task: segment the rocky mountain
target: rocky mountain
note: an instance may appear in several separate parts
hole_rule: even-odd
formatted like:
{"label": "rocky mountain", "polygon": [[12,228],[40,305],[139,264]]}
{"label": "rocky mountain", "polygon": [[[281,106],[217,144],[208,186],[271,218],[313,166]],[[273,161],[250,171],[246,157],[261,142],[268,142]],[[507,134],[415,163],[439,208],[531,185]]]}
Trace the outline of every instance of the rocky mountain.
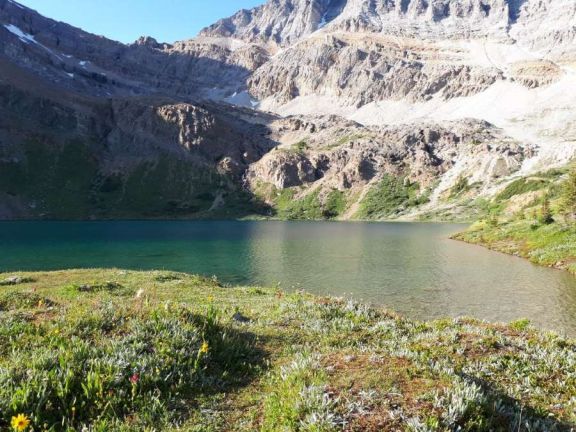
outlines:
{"label": "rocky mountain", "polygon": [[573,0],[271,0],[253,10],[244,10],[203,30],[196,38],[168,44],[144,36],[128,46],[47,18],[11,0],[0,0],[0,218],[42,217],[73,218],[186,216],[205,217],[260,212],[288,217],[415,217],[467,205],[476,198],[489,198],[515,178],[569,163],[576,153],[576,5]]}

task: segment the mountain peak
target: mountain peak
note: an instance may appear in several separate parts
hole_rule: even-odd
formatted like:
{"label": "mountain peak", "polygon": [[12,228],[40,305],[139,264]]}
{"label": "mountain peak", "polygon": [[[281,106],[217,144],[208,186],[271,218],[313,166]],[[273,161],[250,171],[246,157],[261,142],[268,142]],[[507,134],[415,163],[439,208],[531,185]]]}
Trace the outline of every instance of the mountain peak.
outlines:
{"label": "mountain peak", "polygon": [[[367,0],[271,0],[265,4],[250,10],[243,10],[229,18],[223,19],[202,31],[200,35],[232,37],[255,42],[260,41],[288,45],[330,24],[337,28],[350,31],[388,32],[401,34],[428,31],[432,36],[436,30],[429,26],[448,27],[449,32],[463,33],[478,32],[505,33],[510,22],[518,18],[523,0],[383,0],[379,1]],[[443,35],[447,32],[440,30]]]}

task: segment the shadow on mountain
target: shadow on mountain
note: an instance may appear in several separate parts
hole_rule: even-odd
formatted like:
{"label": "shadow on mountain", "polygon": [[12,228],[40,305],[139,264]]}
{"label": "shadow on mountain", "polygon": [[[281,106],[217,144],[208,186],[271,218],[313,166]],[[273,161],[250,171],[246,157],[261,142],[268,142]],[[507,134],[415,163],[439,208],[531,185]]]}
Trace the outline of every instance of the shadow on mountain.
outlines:
{"label": "shadow on mountain", "polygon": [[511,23],[515,23],[518,19],[519,18],[522,6],[526,3],[526,0],[509,0],[509,18]]}
{"label": "shadow on mountain", "polygon": [[[126,96],[160,94],[190,101],[199,95],[199,90],[227,89],[233,92],[244,88],[246,79],[251,71],[240,65],[238,59],[234,59],[233,51],[215,42],[206,41],[199,43],[192,41],[179,42],[173,45],[160,43],[151,38],[141,38],[135,44],[127,45],[99,36],[94,35],[64,23],[47,18],[28,8],[7,0],[0,0],[0,22],[18,29],[10,31],[0,24],[0,53],[16,64],[61,87],[86,95],[113,96]],[[254,68],[267,59],[260,48],[248,46],[246,56]],[[16,36],[18,32],[27,35],[28,39]]]}
{"label": "shadow on mountain", "polygon": [[[105,218],[183,218],[242,217],[254,214],[268,214],[267,206],[242,187],[242,175],[248,165],[258,160],[277,144],[270,139],[266,116],[249,110],[211,102],[195,102],[158,94],[103,98],[87,96],[77,89],[59,88],[47,79],[4,59],[0,61],[0,68],[4,81],[0,85],[0,195],[8,197],[0,203],[0,218],[5,219],[29,218],[72,219]],[[203,59],[198,64],[215,63],[210,59]]]}

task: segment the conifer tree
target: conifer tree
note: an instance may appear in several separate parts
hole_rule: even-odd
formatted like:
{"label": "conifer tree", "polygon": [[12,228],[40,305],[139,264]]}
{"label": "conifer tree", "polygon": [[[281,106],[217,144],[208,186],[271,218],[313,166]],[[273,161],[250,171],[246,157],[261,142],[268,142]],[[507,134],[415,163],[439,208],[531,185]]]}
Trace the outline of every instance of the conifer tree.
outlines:
{"label": "conifer tree", "polygon": [[541,210],[540,208],[539,222],[543,224],[550,224],[554,222],[554,220],[550,206],[550,200],[548,195],[546,195],[542,203]]}
{"label": "conifer tree", "polygon": [[576,213],[576,168],[573,168],[570,172],[567,181],[566,179],[562,185],[562,188],[560,204],[560,212],[564,215],[566,219],[570,220],[574,220]]}

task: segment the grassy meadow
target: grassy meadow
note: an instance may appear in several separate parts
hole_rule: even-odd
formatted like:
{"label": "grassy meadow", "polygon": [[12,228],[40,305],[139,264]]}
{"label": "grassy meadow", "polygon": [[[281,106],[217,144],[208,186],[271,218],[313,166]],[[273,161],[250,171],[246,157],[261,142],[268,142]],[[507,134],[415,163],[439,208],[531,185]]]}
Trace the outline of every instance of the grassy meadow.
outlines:
{"label": "grassy meadow", "polygon": [[0,274],[0,430],[35,431],[397,431],[569,431],[576,426],[576,342],[532,328],[526,320],[495,325],[467,318],[422,322],[410,320],[385,310],[337,298],[316,297],[303,292],[287,293],[275,289],[224,286],[214,279],[172,272],[137,272],[118,270],[77,270],[60,272]]}

